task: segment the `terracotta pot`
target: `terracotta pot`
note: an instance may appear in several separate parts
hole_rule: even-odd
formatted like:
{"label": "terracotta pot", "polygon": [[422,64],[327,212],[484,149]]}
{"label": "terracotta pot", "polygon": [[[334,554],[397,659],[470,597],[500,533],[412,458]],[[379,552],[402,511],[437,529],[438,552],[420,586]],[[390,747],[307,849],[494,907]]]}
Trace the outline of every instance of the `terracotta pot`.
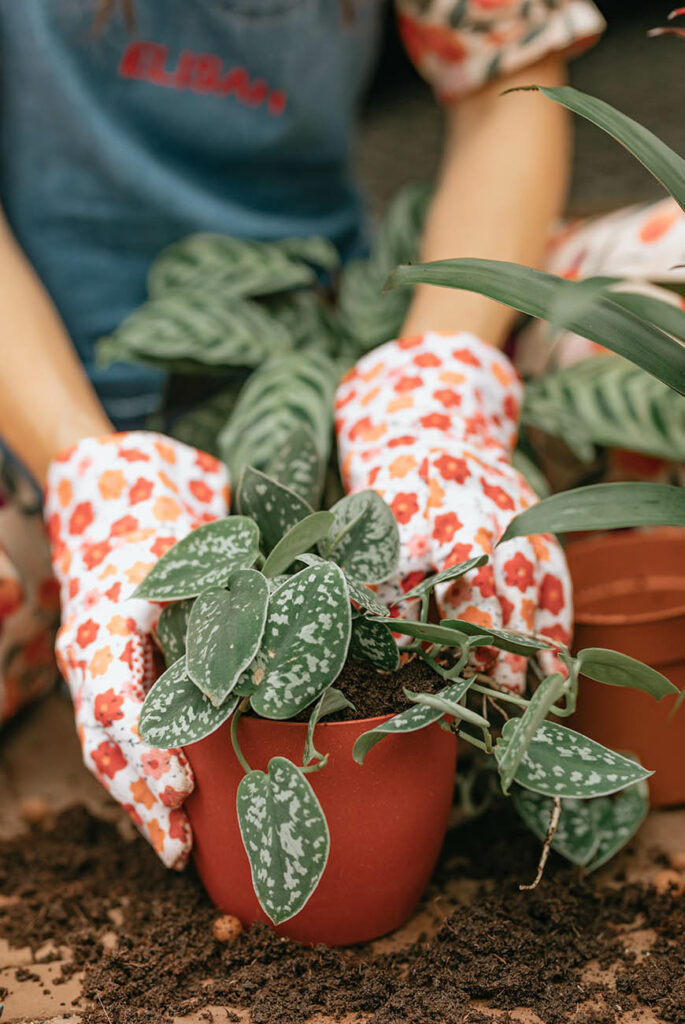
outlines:
{"label": "terracotta pot", "polygon": [[[456,737],[435,725],[416,732],[388,737],[370,751],[362,767],[352,761],[352,748],[357,737],[390,716],[339,723],[320,723],[316,730],[316,748],[330,757],[326,768],[308,776],[328,820],[331,842],[329,859],[319,886],[303,910],[275,932],[307,944],[347,945],[367,941],[399,928],[413,913],[427,885],[441,849],[451,807],[456,769]],[[228,723],[207,738],[185,748],[196,777],[196,789],[185,805],[194,831],[196,867],[211,898],[222,911],[238,916],[245,924],[268,920],[255,898],[248,861],[241,840],[236,813],[236,792],[243,773],[231,746]],[[278,754],[300,764],[305,741],[306,724],[269,721],[246,716],[239,723],[239,742],[251,767],[265,770],[271,757]]]}
{"label": "terracotta pot", "polygon": [[[566,551],[574,587],[575,619],[574,649],[597,647],[614,649],[638,659],[659,670],[681,689],[685,686],[685,530],[668,528],[649,531],[597,535],[569,544]],[[685,803],[685,706],[669,721],[676,696],[657,701],[640,692],[610,686],[582,677],[577,711],[570,726],[611,748],[635,753],[655,775],[649,780],[651,801],[654,806],[669,806]]]}

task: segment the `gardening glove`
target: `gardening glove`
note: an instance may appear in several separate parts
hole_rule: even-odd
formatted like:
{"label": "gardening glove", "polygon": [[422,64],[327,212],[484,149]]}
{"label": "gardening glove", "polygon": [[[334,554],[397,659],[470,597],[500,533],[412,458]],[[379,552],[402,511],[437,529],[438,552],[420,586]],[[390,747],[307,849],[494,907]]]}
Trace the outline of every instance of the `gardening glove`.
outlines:
{"label": "gardening glove", "polygon": [[[570,579],[561,547],[552,536],[515,538],[499,548],[495,546],[511,519],[538,499],[511,463],[523,386],[507,357],[468,332],[448,336],[429,333],[389,342],[362,358],[340,384],[337,394],[337,432],[343,482],[351,493],[372,486],[391,506],[399,525],[401,552],[398,576],[379,588],[379,597],[388,604],[398,599],[427,575],[484,553],[491,557],[489,563],[461,578],[436,586],[435,594],[439,612],[443,618],[462,618],[486,627],[532,632],[555,641],[569,643],[572,618]],[[483,648],[477,652],[479,667],[491,675],[499,687],[521,694],[525,688],[526,658]],[[545,671],[557,669],[556,655],[543,656]]]}
{"label": "gardening glove", "polygon": [[49,469],[45,508],[55,573],[60,585],[62,623],[56,646],[58,663],[73,697],[77,727],[85,764],[128,813],[167,866],[182,867],[190,851],[193,836],[181,805],[194,786],[191,770],[182,750],[160,750],[144,745],[138,735],[139,714],[146,693],[160,671],[151,635],[161,612],[160,606],[130,596],[159,557],[194,528],[228,513],[227,477],[223,467],[214,457],[153,433],[133,432],[85,440],[56,459]]}

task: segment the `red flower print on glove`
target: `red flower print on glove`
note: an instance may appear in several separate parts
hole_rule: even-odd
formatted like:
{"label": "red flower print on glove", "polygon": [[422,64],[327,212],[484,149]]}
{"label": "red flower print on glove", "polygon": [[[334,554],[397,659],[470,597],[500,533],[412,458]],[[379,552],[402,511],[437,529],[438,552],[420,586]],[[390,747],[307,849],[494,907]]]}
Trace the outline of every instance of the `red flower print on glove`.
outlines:
{"label": "red flower print on glove", "polygon": [[[467,619],[482,626],[540,634],[558,642],[569,643],[572,619],[571,586],[563,554],[554,537],[519,537],[500,547],[495,546],[513,517],[538,499],[511,463],[522,393],[521,382],[505,355],[465,332],[453,337],[430,333],[422,337],[390,342],[365,356],[339,385],[337,430],[340,461],[345,485],[352,492],[371,486],[386,499],[397,519],[402,543],[399,576],[378,589],[382,600],[393,601],[426,575],[482,554],[491,557],[487,566],[435,589],[438,606],[443,617]],[[526,659],[483,649],[476,655],[501,687],[522,693],[525,683]],[[396,384],[413,376],[419,365],[422,384],[403,391],[403,402],[398,405]],[[447,405],[440,400],[445,384],[458,397]],[[556,668],[554,655],[542,656],[546,669]]]}
{"label": "red flower print on glove", "polygon": [[162,554],[195,527],[226,514],[228,507],[227,479],[223,466],[211,456],[152,433],[137,432],[84,441],[54,461],[49,470],[45,506],[55,574],[61,586],[62,623],[57,642],[58,662],[72,693],[77,727],[86,765],[127,812],[167,866],[182,867],[191,851],[192,836],[182,803],[193,787],[192,773],[182,750],[163,751],[145,746],[138,736],[138,721],[143,699],[159,670],[151,635],[161,607],[129,596]]}

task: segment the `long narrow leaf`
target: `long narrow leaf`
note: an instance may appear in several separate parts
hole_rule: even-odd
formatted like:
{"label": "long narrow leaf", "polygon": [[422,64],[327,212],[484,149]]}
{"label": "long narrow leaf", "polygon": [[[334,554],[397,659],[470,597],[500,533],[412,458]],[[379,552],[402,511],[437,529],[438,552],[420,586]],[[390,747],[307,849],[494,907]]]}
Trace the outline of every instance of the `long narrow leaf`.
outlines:
{"label": "long narrow leaf", "polygon": [[601,530],[652,525],[685,525],[685,489],[664,484],[621,482],[594,485],[577,488],[554,495],[530,507],[512,520],[501,539],[500,544],[518,536],[591,530]]}
{"label": "long narrow leaf", "polygon": [[685,312],[677,306],[650,295],[620,291],[612,291],[609,296],[610,300],[626,309],[641,319],[648,321],[663,331],[685,342]]}
{"label": "long narrow leaf", "polygon": [[[465,258],[398,267],[387,279],[386,288],[409,286],[421,283],[450,287],[477,292],[529,315],[548,321],[558,307],[560,294],[574,284],[551,274],[507,262]],[[672,338],[617,304],[613,298],[599,297],[589,309],[581,306],[571,310],[564,327],[601,345],[628,359],[679,392],[685,395],[685,348]]]}

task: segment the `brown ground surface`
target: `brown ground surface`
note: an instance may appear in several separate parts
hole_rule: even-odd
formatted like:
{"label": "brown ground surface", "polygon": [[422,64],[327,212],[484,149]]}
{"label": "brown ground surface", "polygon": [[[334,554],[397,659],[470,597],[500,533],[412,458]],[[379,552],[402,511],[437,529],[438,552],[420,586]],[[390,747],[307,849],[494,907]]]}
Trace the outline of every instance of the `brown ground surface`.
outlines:
{"label": "brown ground surface", "polygon": [[[81,765],[68,702],[56,694],[7,730],[0,748],[0,841],[25,834],[30,843],[46,842],[35,832],[32,838],[22,815],[36,798],[42,798],[56,814],[74,803],[85,804],[91,813],[117,824],[125,836],[131,835],[126,822]],[[0,989],[7,988],[2,1022],[80,1024],[89,1004],[81,998],[82,978],[78,973],[59,985],[52,984],[72,955],[69,948],[60,945],[60,933],[55,933],[40,949],[16,948],[0,937]],[[652,949],[655,971],[658,959],[654,931],[640,926],[640,920],[631,921],[631,913],[637,897],[630,887],[631,882],[649,882],[664,865],[668,854],[685,851],[685,809],[652,814],[630,849],[603,872],[602,886],[610,893],[619,879],[626,895],[616,899],[621,944],[628,950],[639,952],[637,963],[650,963],[643,958]],[[502,899],[502,906],[510,910],[522,899],[509,883],[509,893],[499,892],[497,882],[488,881],[490,866],[485,862],[474,870],[474,857],[471,849],[471,865],[460,870],[460,857],[447,862],[452,880],[433,888],[425,905],[405,929],[374,946],[374,952],[396,953],[405,949],[423,932],[433,937],[446,921],[448,929],[455,902],[468,904],[483,883],[494,900]],[[623,1005],[619,995],[608,1013],[606,1007],[607,989],[603,995],[601,1013],[584,1003],[575,1008],[573,1019],[578,1024],[607,1024],[619,1020],[628,1024],[652,1024],[657,1021],[685,1021],[685,1007],[680,1011],[671,1004],[666,1016],[656,1015],[654,1009],[640,1004],[637,984]],[[459,1021],[469,1019],[479,1024],[490,1019],[513,1024],[550,1024],[551,1020],[522,1007],[513,1009],[510,1001],[501,1009],[489,1009],[478,999],[473,1001],[473,1016],[459,1016]],[[585,900],[597,899],[578,883],[559,873],[559,884],[563,886],[557,906],[561,922],[565,922],[565,900],[572,900],[575,906],[574,921],[582,920],[577,911]],[[581,980],[590,985],[595,981],[606,983],[618,969],[624,978],[633,970],[629,961],[612,965],[604,955],[601,964],[590,959]],[[254,1019],[240,1009],[234,1016],[227,1016],[227,1003],[222,999],[222,1009],[216,1011],[215,1021],[234,1021],[267,1020],[263,1010]],[[111,832],[114,864],[147,857],[144,851],[132,859],[126,843],[116,840]],[[118,1024],[126,1019],[123,1009],[113,1007],[111,1001],[97,1016],[105,1024]],[[112,928],[102,941],[105,948],[116,946],[121,922],[116,913],[110,913]],[[199,1024],[208,1020],[206,1008],[189,1016],[175,1017],[174,1021]],[[245,970],[244,958],[239,964],[236,954],[228,954],[227,973]],[[384,1010],[374,1020],[388,1021],[412,1019]],[[197,974],[204,981],[211,982],[210,970],[201,959],[197,964]],[[171,890],[171,899],[189,900],[187,888]],[[515,975],[515,949],[509,949],[506,968]],[[592,921],[594,911],[589,909],[587,942],[595,942]],[[491,927],[498,916],[485,906],[485,927]],[[412,968],[421,985],[421,972],[426,970],[425,962],[417,961]],[[387,976],[392,963],[379,961],[379,978]],[[655,921],[663,916],[663,907],[653,903],[651,911]],[[437,1015],[424,1019],[452,1024],[452,1017]],[[445,948],[438,943],[431,955],[439,959]],[[674,962],[673,984],[677,986],[680,967]],[[551,928],[545,941],[554,942],[557,930]],[[255,942],[249,953],[259,957],[261,951]],[[156,1009],[151,1006],[151,1015],[144,1020],[157,1021]],[[201,906],[202,912],[211,923],[211,910]],[[346,1018],[347,1022],[364,1019],[350,1013]],[[552,905],[540,898],[544,914]],[[7,901],[12,893],[0,892],[0,900]],[[587,937],[581,933],[575,937],[582,945]],[[616,1009],[617,1004],[631,1007],[624,1012]],[[316,1024],[325,1024],[326,1018],[313,1018]],[[285,1024],[289,1024],[288,1015],[277,1018]],[[422,1024],[422,1017],[417,1016],[411,1024]],[[298,985],[303,987],[309,982],[300,977]],[[614,991],[610,980],[609,996],[611,1000]],[[283,998],[274,990],[276,1003]],[[577,931],[577,925],[569,918],[570,926]],[[146,892],[140,892],[141,901],[146,900]],[[105,986],[106,1000],[112,999]],[[369,984],[368,970],[363,983]],[[0,848],[0,874],[2,867],[2,852]],[[211,961],[216,972],[217,958]],[[472,945],[467,955],[474,955]],[[446,950],[453,961],[454,953]],[[137,1000],[136,1013],[141,1011]],[[102,836],[99,840],[101,857]],[[530,864],[522,869],[529,872]]]}

